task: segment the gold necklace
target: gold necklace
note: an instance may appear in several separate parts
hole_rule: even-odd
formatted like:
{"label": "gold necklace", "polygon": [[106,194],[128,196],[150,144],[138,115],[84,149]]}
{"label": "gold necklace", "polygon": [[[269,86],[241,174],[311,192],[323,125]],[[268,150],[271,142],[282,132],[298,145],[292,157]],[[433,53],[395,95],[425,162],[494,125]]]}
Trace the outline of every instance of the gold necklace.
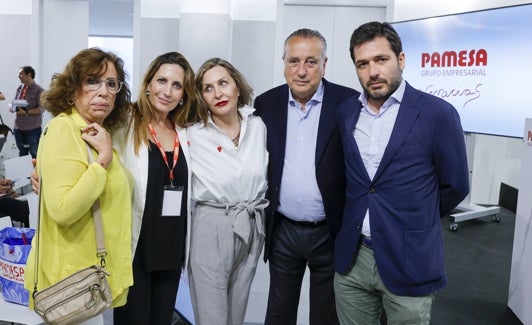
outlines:
{"label": "gold necklace", "polygon": [[241,118],[240,113],[237,112],[237,116],[239,124],[239,129],[238,133],[232,140],[233,144],[238,148],[239,144],[240,132],[241,132],[242,116]]}
{"label": "gold necklace", "polygon": [[236,148],[237,147],[238,147],[239,144],[240,130],[239,130],[238,134],[231,140]]}
{"label": "gold necklace", "polygon": [[[242,119],[239,113],[237,113],[239,128],[238,134],[233,138],[231,140],[235,147],[238,147],[239,143],[240,134]],[[216,126],[216,123],[213,117],[213,122]]]}

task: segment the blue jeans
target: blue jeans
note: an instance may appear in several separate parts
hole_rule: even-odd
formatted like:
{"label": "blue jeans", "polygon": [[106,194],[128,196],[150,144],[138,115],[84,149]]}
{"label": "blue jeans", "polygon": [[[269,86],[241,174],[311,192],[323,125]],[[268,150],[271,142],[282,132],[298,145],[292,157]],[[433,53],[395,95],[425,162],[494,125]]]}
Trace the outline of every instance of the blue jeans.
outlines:
{"label": "blue jeans", "polygon": [[39,127],[34,129],[28,130],[24,130],[24,131],[17,129],[14,130],[14,134],[17,147],[19,151],[19,156],[24,156],[31,153],[32,158],[35,158],[37,154],[38,145],[40,137],[43,129]]}

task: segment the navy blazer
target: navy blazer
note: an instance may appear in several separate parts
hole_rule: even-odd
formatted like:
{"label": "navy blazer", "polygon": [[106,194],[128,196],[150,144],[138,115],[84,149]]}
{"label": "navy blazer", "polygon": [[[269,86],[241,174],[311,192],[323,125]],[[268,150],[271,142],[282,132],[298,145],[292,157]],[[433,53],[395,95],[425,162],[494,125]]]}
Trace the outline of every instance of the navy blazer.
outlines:
{"label": "navy blazer", "polygon": [[[331,83],[323,79],[324,91],[317,140],[315,160],[317,182],[322,196],[325,212],[333,236],[338,231],[345,201],[345,171],[343,155],[337,126],[335,108],[336,104],[349,96],[358,97],[359,93],[353,89]],[[268,189],[265,197],[271,202],[266,210],[266,238],[264,254],[264,260],[267,261],[271,245],[271,235],[278,221],[275,213],[278,207],[280,188],[284,162],[287,127],[287,113],[289,90],[288,84],[284,84],[267,91],[257,97],[253,103],[257,113],[263,120],[267,128],[267,149],[269,153],[268,177]]]}
{"label": "navy blazer", "polygon": [[346,204],[341,228],[336,238],[335,249],[335,266],[337,273],[348,274],[355,262],[363,220],[366,212],[369,208],[372,243],[376,264],[383,282],[388,290],[397,295],[406,296],[425,296],[445,286],[447,281],[444,263],[444,251],[440,219],[465,198],[469,190],[469,183],[464,134],[461,125],[459,115],[452,105],[441,99],[417,90],[407,84],[391,136],[373,180],[369,178],[353,135],[362,104],[355,98],[350,98],[339,104],[337,111],[346,164],[347,189]]}

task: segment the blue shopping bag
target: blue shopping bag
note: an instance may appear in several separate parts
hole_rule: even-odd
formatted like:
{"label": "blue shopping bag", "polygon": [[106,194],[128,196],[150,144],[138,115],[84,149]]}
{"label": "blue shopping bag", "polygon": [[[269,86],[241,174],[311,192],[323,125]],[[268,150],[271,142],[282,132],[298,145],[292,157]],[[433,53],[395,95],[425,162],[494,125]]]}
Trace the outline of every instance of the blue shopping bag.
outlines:
{"label": "blue shopping bag", "polygon": [[0,285],[2,289],[2,294],[5,301],[11,302],[28,306],[29,304],[29,292],[24,287],[24,276],[26,263],[31,247],[31,241],[35,234],[35,230],[30,228],[14,227],[6,227],[0,231]]}

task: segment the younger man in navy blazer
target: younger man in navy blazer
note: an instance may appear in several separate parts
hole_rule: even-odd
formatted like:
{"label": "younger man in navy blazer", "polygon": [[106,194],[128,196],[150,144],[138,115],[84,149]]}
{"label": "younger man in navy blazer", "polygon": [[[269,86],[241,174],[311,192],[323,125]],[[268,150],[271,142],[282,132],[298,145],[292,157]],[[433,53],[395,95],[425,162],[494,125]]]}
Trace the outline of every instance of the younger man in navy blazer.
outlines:
{"label": "younger man in navy blazer", "polygon": [[343,223],[336,238],[334,256],[336,273],[334,283],[338,315],[341,324],[376,324],[384,307],[389,322],[396,324],[429,324],[431,306],[435,292],[447,284],[440,219],[466,197],[469,187],[465,142],[459,116],[453,106],[441,99],[417,90],[403,80],[402,73],[405,66],[405,57],[399,36],[388,23],[370,22],[359,27],[353,32],[350,43],[350,53],[364,92],[358,99],[351,97],[339,104],[337,114],[345,157],[347,189]]}

